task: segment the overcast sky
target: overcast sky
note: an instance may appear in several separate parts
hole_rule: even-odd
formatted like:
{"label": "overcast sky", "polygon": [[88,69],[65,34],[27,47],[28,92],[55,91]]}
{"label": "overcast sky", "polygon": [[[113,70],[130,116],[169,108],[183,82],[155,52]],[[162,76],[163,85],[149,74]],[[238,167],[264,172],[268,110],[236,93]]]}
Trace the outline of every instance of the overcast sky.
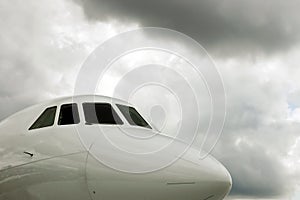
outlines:
{"label": "overcast sky", "polygon": [[299,14],[300,0],[262,0],[151,0],[46,0],[42,1],[0,0],[0,120],[29,105],[55,97],[72,95],[76,76],[86,58],[96,47],[109,38],[124,31],[151,26],[169,28],[179,31],[197,40],[213,58],[223,78],[227,97],[227,114],[226,123],[220,141],[212,153],[225,164],[232,176],[234,184],[229,199],[273,199],[300,200],[300,194],[300,55],[300,19]]}

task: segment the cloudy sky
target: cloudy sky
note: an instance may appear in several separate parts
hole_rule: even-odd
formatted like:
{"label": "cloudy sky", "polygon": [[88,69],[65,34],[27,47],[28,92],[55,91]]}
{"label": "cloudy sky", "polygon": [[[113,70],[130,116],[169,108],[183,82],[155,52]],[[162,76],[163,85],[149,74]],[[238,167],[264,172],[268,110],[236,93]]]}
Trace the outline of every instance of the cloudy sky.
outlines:
{"label": "cloudy sky", "polygon": [[300,200],[300,65],[300,33],[299,0],[248,0],[138,0],[44,0],[40,1],[0,0],[0,120],[19,110],[35,103],[61,96],[72,95],[77,74],[87,57],[98,45],[119,33],[141,27],[163,27],[179,31],[198,41],[208,52],[215,62],[223,78],[227,99],[227,112],[226,123],[221,138],[214,150],[213,154],[224,163],[232,175],[234,184],[229,199],[273,199]]}

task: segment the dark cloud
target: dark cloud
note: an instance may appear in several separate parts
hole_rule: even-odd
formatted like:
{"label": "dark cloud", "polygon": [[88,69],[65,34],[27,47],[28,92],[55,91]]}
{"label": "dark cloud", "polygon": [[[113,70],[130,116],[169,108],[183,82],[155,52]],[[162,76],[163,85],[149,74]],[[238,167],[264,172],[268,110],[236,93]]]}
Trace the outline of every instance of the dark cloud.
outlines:
{"label": "dark cloud", "polygon": [[155,0],[151,1],[143,0],[74,0],[83,7],[86,16],[91,20],[109,21],[116,20],[124,22],[132,21],[140,23],[141,26],[156,26],[174,29],[184,33],[194,38],[209,50],[219,55],[229,55],[234,56],[242,54],[247,55],[254,52],[267,53],[267,54],[285,50],[289,48],[299,41],[299,19],[297,16],[299,6],[299,2],[291,0],[289,1],[271,1],[273,0],[261,1],[257,0],[251,1],[229,0],[200,0],[202,1],[190,0],[185,1],[177,0]]}
{"label": "dark cloud", "polygon": [[[299,158],[299,144],[295,146],[295,140],[299,136],[300,124],[295,119],[296,114],[289,116],[290,111],[300,109],[299,56],[299,45],[293,53],[290,49],[297,43],[300,36],[298,10],[300,1],[277,1],[207,0],[155,0],[151,1],[141,0],[84,0],[64,1],[56,0],[43,3],[36,1],[27,1],[25,5],[17,1],[0,1],[0,120],[22,108],[39,101],[72,94],[73,82],[66,79],[75,77],[78,69],[90,51],[102,41],[118,32],[115,26],[119,26],[121,31],[132,29],[129,23],[138,22],[142,26],[162,26],[180,31],[196,39],[212,52],[218,55],[229,55],[237,58],[219,58],[215,59],[223,77],[227,96],[227,113],[226,124],[222,136],[213,152],[228,168],[234,180],[232,195],[241,196],[248,198],[278,198],[292,192],[293,187],[299,183],[300,172],[290,172],[286,165],[286,159],[293,161]],[[272,55],[268,57],[256,56],[257,51]],[[249,55],[249,57],[240,59],[239,55]],[[205,114],[208,110],[200,110]],[[98,21],[106,22],[99,25]],[[80,12],[83,7],[84,15]]]}

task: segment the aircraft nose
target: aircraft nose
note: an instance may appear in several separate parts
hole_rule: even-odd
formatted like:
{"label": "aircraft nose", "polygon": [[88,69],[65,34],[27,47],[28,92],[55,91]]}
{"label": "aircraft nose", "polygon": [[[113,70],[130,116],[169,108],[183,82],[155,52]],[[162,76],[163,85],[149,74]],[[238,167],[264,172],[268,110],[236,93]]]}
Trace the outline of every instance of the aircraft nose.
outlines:
{"label": "aircraft nose", "polygon": [[185,166],[191,166],[183,170],[186,171],[190,171],[189,176],[194,178],[189,178],[189,180],[194,180],[195,184],[195,194],[203,199],[212,200],[222,199],[230,192],[232,185],[232,180],[230,174],[226,168],[217,160],[213,156],[208,156],[202,159],[199,159],[199,154],[196,154],[193,150],[181,159],[186,162]]}
{"label": "aircraft nose", "polygon": [[212,157],[209,159],[213,159],[215,163],[216,167],[216,170],[214,170],[213,180],[214,178],[217,184],[218,183],[220,188],[220,194],[224,197],[230,192],[232,185],[232,179],[230,174],[223,164],[222,164],[218,161]]}
{"label": "aircraft nose", "polygon": [[211,171],[207,172],[206,172],[208,177],[207,181],[210,189],[211,191],[211,199],[223,199],[230,192],[232,185],[232,179],[230,174],[223,164],[222,164],[212,156],[208,156],[203,161],[207,166],[205,167]]}

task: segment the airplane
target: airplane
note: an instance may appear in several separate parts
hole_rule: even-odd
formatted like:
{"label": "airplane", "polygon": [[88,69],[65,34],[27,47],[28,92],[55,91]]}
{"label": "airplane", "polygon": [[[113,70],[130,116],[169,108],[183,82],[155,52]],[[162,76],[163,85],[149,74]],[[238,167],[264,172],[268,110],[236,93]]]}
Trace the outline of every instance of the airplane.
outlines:
{"label": "airplane", "polygon": [[[142,117],[134,106],[120,99],[97,95],[77,95],[79,96],[64,97],[38,104],[25,109],[7,118],[0,123],[0,200],[64,200],[68,199],[77,200],[203,200],[219,200],[225,198],[231,190],[232,180],[228,171],[220,162],[210,155],[203,159],[199,158],[199,151],[191,145],[180,157],[176,152],[177,147],[185,146],[183,141],[170,136],[165,135],[156,129]],[[176,144],[168,151],[161,152],[156,149],[167,142],[169,144]],[[173,161],[161,165],[167,159]]]}

